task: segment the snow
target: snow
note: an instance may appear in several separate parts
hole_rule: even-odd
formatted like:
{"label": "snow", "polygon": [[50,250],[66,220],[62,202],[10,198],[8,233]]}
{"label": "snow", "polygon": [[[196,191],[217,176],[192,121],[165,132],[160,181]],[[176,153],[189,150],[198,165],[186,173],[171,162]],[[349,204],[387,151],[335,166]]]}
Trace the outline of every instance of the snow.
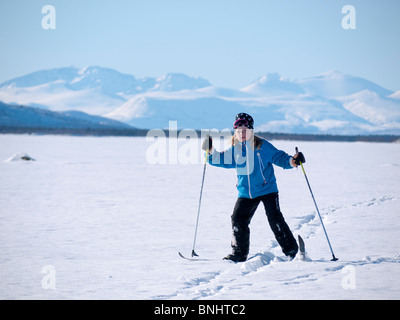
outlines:
{"label": "snow", "polygon": [[[282,261],[282,254],[269,228],[262,206],[258,208],[251,224],[250,260],[238,264],[221,260],[230,250],[230,217],[237,195],[235,187],[236,179],[234,171],[207,166],[196,248],[197,254],[211,261],[188,261],[178,257],[178,251],[190,257],[204,160],[199,151],[197,164],[148,164],[145,151],[155,143],[144,138],[112,137],[87,137],[20,135],[0,135],[0,299],[299,299],[398,299],[400,295],[400,242],[398,231],[400,223],[399,208],[400,144],[271,141],[278,148],[293,154],[296,145],[306,156],[305,168],[335,254],[340,259],[332,263],[330,251],[301,169],[276,170],[282,212],[295,235],[301,235],[305,242],[309,260]],[[12,156],[21,153],[28,154],[37,161],[8,161]],[[187,144],[186,139],[177,143],[177,152]],[[200,140],[193,143],[200,149]]]}
{"label": "snow", "polygon": [[95,89],[70,90],[64,89],[64,84],[57,81],[51,83],[25,88],[20,88],[14,87],[3,89],[5,88],[0,89],[0,101],[7,103],[13,103],[26,106],[39,106],[45,109],[49,109],[53,111],[66,111],[73,110],[82,111],[90,114],[99,115],[109,112],[125,101],[119,98],[106,96]]}
{"label": "snow", "polygon": [[367,90],[375,92],[384,97],[393,93],[391,91],[363,78],[344,74],[337,71],[329,71],[316,76],[295,81],[295,82],[303,88],[307,93],[321,95],[327,97],[347,96],[364,90]]}
{"label": "snow", "polygon": [[304,93],[304,90],[298,85],[283,78],[277,73],[270,73],[265,76],[261,77],[256,81],[241,90],[244,92],[250,93],[256,95],[262,96],[269,95],[302,94]]}
{"label": "snow", "polygon": [[[381,97],[377,94],[368,90],[364,90],[356,94],[346,97],[342,98],[344,108],[345,108],[354,114],[368,121],[373,124],[380,125],[387,123],[389,124],[398,122],[400,119],[400,105],[398,100],[387,98]],[[380,108],[376,108],[377,105]]]}
{"label": "snow", "polygon": [[158,78],[147,78],[137,79],[132,75],[124,74],[112,69],[95,66],[89,66],[81,69],[75,67],[59,68],[34,72],[21,77],[12,79],[0,84],[0,101],[7,103],[13,103],[28,106],[39,106],[56,111],[79,110],[90,114],[103,115],[118,108],[135,95],[145,92],[167,91],[168,92],[202,88],[210,85],[208,81],[199,77],[192,77],[182,74],[170,73]]}
{"label": "snow", "polygon": [[397,91],[388,97],[394,98],[392,99],[400,99],[400,90],[398,91]]}

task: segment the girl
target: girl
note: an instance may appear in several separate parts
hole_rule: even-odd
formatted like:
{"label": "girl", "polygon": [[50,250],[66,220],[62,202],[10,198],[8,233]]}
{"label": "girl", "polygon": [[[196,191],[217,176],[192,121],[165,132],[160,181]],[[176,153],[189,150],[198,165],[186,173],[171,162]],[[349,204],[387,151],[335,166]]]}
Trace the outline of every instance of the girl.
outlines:
{"label": "girl", "polygon": [[249,224],[260,202],[263,202],[268,221],[277,241],[281,247],[284,254],[292,258],[296,256],[298,249],[297,242],[285,221],[279,207],[278,190],[272,164],[288,169],[295,167],[305,162],[304,156],[301,152],[292,157],[284,152],[277,149],[271,144],[262,138],[253,135],[254,119],[246,113],[238,113],[233,124],[234,132],[232,139],[232,146],[224,152],[217,152],[212,145],[212,138],[208,137],[203,141],[202,149],[209,153],[208,162],[213,166],[236,169],[238,179],[237,188],[239,194],[231,217],[233,234],[231,244],[233,252],[224,258],[236,262],[245,261],[248,257],[250,233]]}

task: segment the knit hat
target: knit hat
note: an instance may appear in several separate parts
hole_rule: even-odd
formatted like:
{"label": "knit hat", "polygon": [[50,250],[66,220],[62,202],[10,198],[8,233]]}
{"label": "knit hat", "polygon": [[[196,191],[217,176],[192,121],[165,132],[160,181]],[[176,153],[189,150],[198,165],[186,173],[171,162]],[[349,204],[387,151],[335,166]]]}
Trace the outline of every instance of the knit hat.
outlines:
{"label": "knit hat", "polygon": [[233,125],[234,130],[240,126],[245,126],[250,129],[254,129],[254,122],[253,118],[249,115],[245,113],[240,113],[236,115],[234,124]]}

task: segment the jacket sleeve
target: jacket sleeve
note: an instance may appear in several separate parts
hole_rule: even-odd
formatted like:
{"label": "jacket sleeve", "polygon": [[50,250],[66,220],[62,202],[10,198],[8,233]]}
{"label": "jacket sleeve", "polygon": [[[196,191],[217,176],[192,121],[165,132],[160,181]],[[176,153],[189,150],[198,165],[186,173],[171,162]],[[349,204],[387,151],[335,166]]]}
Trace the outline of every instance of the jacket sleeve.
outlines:
{"label": "jacket sleeve", "polygon": [[267,144],[266,148],[268,153],[270,153],[271,157],[271,162],[276,165],[285,169],[289,169],[293,168],[291,164],[291,161],[292,157],[285,152],[281,150],[279,150],[271,144],[268,141]]}
{"label": "jacket sleeve", "polygon": [[216,148],[213,148],[213,152],[208,156],[208,162],[209,164],[217,167],[230,168],[236,168],[236,163],[233,154],[233,149],[232,147],[222,152],[219,152],[214,149]]}

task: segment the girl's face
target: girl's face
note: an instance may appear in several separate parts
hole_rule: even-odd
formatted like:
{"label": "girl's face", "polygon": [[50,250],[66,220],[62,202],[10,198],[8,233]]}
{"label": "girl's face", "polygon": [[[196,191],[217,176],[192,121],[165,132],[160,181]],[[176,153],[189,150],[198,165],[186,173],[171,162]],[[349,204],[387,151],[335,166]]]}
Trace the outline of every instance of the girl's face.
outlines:
{"label": "girl's face", "polygon": [[236,139],[240,142],[249,141],[253,136],[253,130],[248,128],[245,126],[240,126],[236,129],[235,130],[235,135]]}

